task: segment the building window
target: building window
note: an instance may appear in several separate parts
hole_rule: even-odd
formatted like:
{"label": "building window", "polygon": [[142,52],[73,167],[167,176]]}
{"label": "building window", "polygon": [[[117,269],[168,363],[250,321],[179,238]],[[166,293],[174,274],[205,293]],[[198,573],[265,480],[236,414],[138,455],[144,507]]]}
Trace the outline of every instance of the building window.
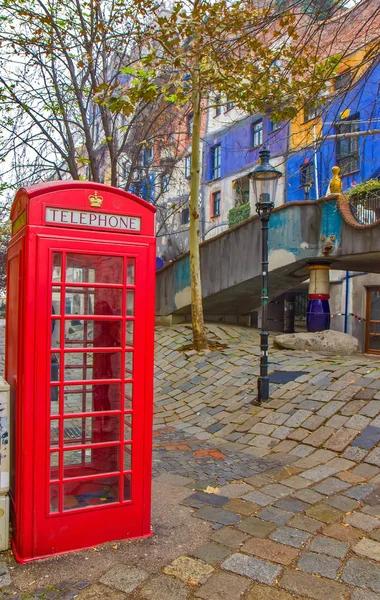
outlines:
{"label": "building window", "polygon": [[352,80],[352,72],[349,70],[347,70],[342,73],[334,78],[334,91],[338,91],[349,86]]}
{"label": "building window", "polygon": [[343,121],[336,125],[336,134],[346,136],[337,139],[336,148],[336,164],[340,167],[342,176],[359,171],[359,137],[351,134],[360,131],[359,114],[355,114],[350,118]]}
{"label": "building window", "polygon": [[187,126],[187,134],[189,137],[192,136],[193,130],[193,113],[189,113],[186,118]]}
{"label": "building window", "polygon": [[314,178],[314,166],[312,162],[311,162],[307,159],[305,159],[305,161],[300,170],[301,182],[301,187],[305,189],[306,185],[312,185]]}
{"label": "building window", "polygon": [[134,168],[132,172],[132,181],[135,182],[139,182],[142,180],[143,176],[143,169],[140,167],[136,167],[138,168]]}
{"label": "building window", "polygon": [[269,122],[269,128],[271,133],[272,133],[279,130],[282,126],[281,122],[275,122],[271,120]]}
{"label": "building window", "polygon": [[240,178],[233,181],[232,184],[232,188],[235,193],[235,207],[240,206],[249,202],[249,197],[250,187],[249,178],[246,176]]}
{"label": "building window", "polygon": [[153,149],[153,145],[150,145],[144,150],[143,155],[143,164],[144,166],[148,166],[153,160],[154,154]]}
{"label": "building window", "polygon": [[163,174],[161,177],[161,192],[164,193],[168,192],[169,190],[169,186],[170,178],[169,174]]}
{"label": "building window", "polygon": [[253,147],[257,147],[262,145],[263,137],[263,122],[264,121],[260,120],[252,124],[252,143]]}
{"label": "building window", "polygon": [[191,175],[191,155],[190,155],[186,157],[185,158],[185,177],[186,179],[190,179]]}
{"label": "building window", "polygon": [[220,216],[220,210],[221,192],[217,191],[212,194],[212,217],[215,217]]}
{"label": "building window", "polygon": [[304,107],[304,122],[314,119],[319,116],[320,116],[320,106],[312,106],[308,107]]}
{"label": "building window", "polygon": [[221,96],[219,95],[218,94],[215,98],[215,114],[214,116],[216,117],[220,115],[222,111],[221,108]]}
{"label": "building window", "polygon": [[128,177],[130,168],[130,164],[129,161],[125,161],[122,166],[122,177],[126,180]]}
{"label": "building window", "polygon": [[190,219],[190,212],[189,207],[185,207],[187,208],[183,208],[181,214],[181,224],[184,225],[189,223]]}
{"label": "building window", "polygon": [[235,105],[235,103],[234,102],[227,99],[226,107],[226,111],[228,111],[232,109]]}
{"label": "building window", "polygon": [[220,178],[221,174],[221,147],[220,145],[216,145],[211,148],[211,179],[216,179]]}

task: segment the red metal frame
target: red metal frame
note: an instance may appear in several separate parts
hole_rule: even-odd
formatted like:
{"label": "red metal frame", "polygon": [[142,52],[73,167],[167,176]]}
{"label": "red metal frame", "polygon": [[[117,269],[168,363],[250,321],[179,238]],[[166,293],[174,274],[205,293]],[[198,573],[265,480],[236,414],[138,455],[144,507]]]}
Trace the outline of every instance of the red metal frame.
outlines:
{"label": "red metal frame", "polygon": [[[142,200],[121,190],[87,182],[54,182],[17,192],[11,214],[14,230],[8,253],[9,273],[8,298],[19,298],[18,314],[13,313],[10,303],[6,334],[6,377],[11,387],[14,450],[11,498],[14,533],[12,544],[17,559],[20,563],[117,539],[150,535],[150,507],[153,395],[154,286],[155,263],[154,208]],[[141,218],[141,231],[135,232],[45,224],[46,207],[137,217]],[[88,198],[95,192],[103,197],[102,208],[91,208]],[[61,260],[61,280],[53,279],[53,256]],[[134,310],[129,306],[128,293],[133,294]],[[134,337],[131,342],[129,328],[132,324]],[[76,273],[80,275],[80,281],[71,281]],[[76,303],[75,316],[70,310]],[[134,280],[130,277],[134,265]]]}

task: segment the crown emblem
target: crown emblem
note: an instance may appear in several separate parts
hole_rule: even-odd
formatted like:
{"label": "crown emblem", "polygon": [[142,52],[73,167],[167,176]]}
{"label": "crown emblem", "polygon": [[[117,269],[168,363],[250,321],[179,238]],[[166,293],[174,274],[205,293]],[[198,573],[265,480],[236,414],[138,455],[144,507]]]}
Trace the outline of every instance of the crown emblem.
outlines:
{"label": "crown emblem", "polygon": [[93,207],[101,207],[103,202],[103,197],[99,195],[98,194],[96,190],[93,194],[88,197],[90,205]]}

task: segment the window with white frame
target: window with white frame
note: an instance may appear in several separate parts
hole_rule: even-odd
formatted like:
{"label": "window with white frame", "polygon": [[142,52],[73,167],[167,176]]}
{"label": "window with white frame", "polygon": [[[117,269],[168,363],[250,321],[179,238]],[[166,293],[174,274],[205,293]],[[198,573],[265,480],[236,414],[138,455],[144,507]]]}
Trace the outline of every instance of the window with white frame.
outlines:
{"label": "window with white frame", "polygon": [[127,179],[129,174],[130,165],[129,161],[124,161],[123,165],[122,166],[122,177],[125,179]]}
{"label": "window with white frame", "polygon": [[346,70],[334,78],[334,90],[337,91],[341,90],[348,87],[352,81],[353,75],[351,70]]}
{"label": "window with white frame", "polygon": [[192,136],[193,130],[193,113],[189,113],[186,118],[187,128],[187,134],[189,137]]}
{"label": "window with white frame", "polygon": [[191,155],[189,155],[185,157],[185,177],[186,179],[190,179],[191,175]]}
{"label": "window with white frame", "polygon": [[227,97],[226,106],[226,112],[232,109],[235,105],[236,104]]}
{"label": "window with white frame", "polygon": [[275,132],[281,129],[282,125],[282,123],[280,122],[275,122],[271,120],[269,122],[269,128],[271,133]]}
{"label": "window with white frame", "polygon": [[357,113],[351,117],[340,122],[336,126],[336,132],[339,137],[336,142],[336,164],[340,167],[341,171],[340,175],[342,176],[359,171],[360,158],[359,155],[359,137],[353,134],[360,131],[359,114]]}
{"label": "window with white frame", "polygon": [[212,207],[211,205],[212,213],[212,217],[215,217],[220,216],[221,212],[220,213],[221,205],[221,194],[220,189],[212,194]]}
{"label": "window with white frame", "polygon": [[316,118],[320,115],[321,111],[321,107],[319,106],[310,106],[304,108],[304,120],[305,122]]}
{"label": "window with white frame", "polygon": [[190,212],[189,207],[186,207],[182,209],[181,214],[181,224],[184,225],[188,224],[190,220]]}
{"label": "window with white frame", "polygon": [[161,192],[164,193],[168,192],[169,191],[170,175],[166,173],[161,176]]}
{"label": "window with white frame", "polygon": [[149,146],[145,148],[144,152],[143,153],[143,164],[144,166],[148,166],[151,162],[152,163],[154,156],[154,151],[153,144],[149,144]]}
{"label": "window with white frame", "polygon": [[219,143],[211,148],[211,179],[217,179],[221,177],[221,147]]}
{"label": "window with white frame", "polygon": [[263,123],[262,119],[260,119],[252,124],[252,145],[254,148],[262,145],[263,139]]}
{"label": "window with white frame", "polygon": [[222,111],[221,106],[221,97],[222,96],[219,95],[215,96],[215,112],[214,116],[216,117],[220,115]]}

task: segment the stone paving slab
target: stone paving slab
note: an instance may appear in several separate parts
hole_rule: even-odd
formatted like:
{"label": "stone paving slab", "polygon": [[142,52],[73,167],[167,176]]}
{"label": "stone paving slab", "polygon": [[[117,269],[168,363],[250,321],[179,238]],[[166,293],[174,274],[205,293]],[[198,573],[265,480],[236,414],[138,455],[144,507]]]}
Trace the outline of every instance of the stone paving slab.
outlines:
{"label": "stone paving slab", "polygon": [[231,600],[240,600],[242,596],[250,586],[249,580],[230,573],[220,572],[211,576],[210,579],[195,592],[195,597],[205,600]]}
{"label": "stone paving slab", "polygon": [[258,559],[247,556],[248,555],[237,553],[239,554],[234,554],[221,564],[222,568],[224,569],[249,578],[255,581],[268,584],[274,584],[281,571],[281,567]]}
{"label": "stone paving slab", "polygon": [[116,565],[104,574],[99,581],[103,584],[128,594],[133,591],[143,583],[148,578],[149,574],[143,569],[136,567],[129,567],[125,565]]}
{"label": "stone paving slab", "polygon": [[[380,372],[376,359],[359,355],[343,358],[315,353],[287,352],[270,349],[270,368],[274,371],[303,371],[303,375],[284,384],[271,384],[271,400],[264,406],[254,406],[259,356],[258,333],[251,329],[215,324],[209,326],[209,337],[226,345],[222,350],[200,353],[178,351],[190,341],[191,331],[185,326],[157,329],[156,354],[156,387],[153,466],[155,481],[167,491],[166,504],[176,498],[168,517],[160,517],[165,511],[154,495],[154,536],[150,539],[122,542],[96,549],[96,561],[91,561],[90,551],[78,552],[69,564],[64,557],[29,566],[16,566],[10,554],[5,555],[0,575],[0,599],[44,598],[48,600],[69,600],[76,597],[86,600],[193,600],[198,597],[207,600],[248,600],[372,600],[380,594],[379,550],[380,546]],[[189,534],[198,532],[191,543],[178,533],[168,544],[168,534],[180,517]],[[89,559],[86,578],[72,578],[81,562]],[[118,554],[118,547],[131,551],[128,555]]]}

